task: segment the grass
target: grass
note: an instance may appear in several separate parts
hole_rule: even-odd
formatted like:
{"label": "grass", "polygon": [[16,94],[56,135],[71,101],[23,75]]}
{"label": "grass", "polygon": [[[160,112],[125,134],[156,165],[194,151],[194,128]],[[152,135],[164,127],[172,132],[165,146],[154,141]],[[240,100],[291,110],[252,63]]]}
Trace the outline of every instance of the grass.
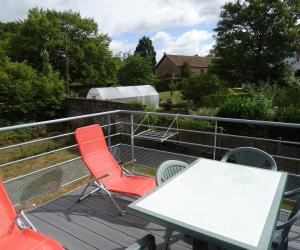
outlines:
{"label": "grass", "polygon": [[173,93],[172,97],[170,91],[160,92],[159,94],[160,100],[161,98],[161,102],[167,102],[168,99],[171,99],[173,104],[176,104],[181,102],[182,101],[181,96],[179,91],[177,90],[178,91],[173,91]]}
{"label": "grass", "polygon": [[51,201],[69,192],[71,192],[76,189],[88,183],[91,179],[90,177],[86,177],[82,179],[69,184],[64,186],[63,187],[44,195],[31,200],[24,203],[16,207],[16,210],[19,211],[23,209],[25,209],[29,207],[32,207],[33,203],[35,206],[39,206],[46,203]]}
{"label": "grass", "polygon": [[[74,149],[67,149],[29,160],[27,160],[0,168],[0,173],[5,180],[17,177],[46,167],[51,165],[71,159],[79,155],[77,151],[74,147]],[[51,140],[38,142],[31,144],[18,147],[11,148],[0,151],[0,164],[24,158],[49,151],[71,144],[66,141],[61,139],[62,140]]]}

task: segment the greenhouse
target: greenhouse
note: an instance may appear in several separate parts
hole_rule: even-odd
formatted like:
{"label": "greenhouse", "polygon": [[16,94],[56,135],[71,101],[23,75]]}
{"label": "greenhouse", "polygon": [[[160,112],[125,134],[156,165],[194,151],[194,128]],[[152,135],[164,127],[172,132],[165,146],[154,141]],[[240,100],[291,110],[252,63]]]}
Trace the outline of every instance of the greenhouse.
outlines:
{"label": "greenhouse", "polygon": [[108,100],[110,101],[126,103],[131,102],[139,102],[145,105],[151,106],[157,108],[159,107],[159,95],[155,88],[150,85],[141,85],[139,86],[130,86],[114,87],[92,88],[88,91],[87,98],[89,99]]}

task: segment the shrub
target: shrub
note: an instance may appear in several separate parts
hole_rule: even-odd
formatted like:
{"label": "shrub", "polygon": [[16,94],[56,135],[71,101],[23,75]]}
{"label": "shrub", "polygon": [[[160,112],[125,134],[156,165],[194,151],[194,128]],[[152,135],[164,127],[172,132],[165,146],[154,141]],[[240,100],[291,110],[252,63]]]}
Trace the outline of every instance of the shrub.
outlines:
{"label": "shrub", "polygon": [[188,78],[182,81],[181,92],[183,99],[192,101],[195,106],[200,106],[202,101],[203,96],[212,94],[225,87],[224,85],[217,76],[212,74],[206,73],[205,73],[201,75],[200,76]]}
{"label": "shrub", "polygon": [[0,93],[1,99],[0,112],[3,117],[1,118],[11,122],[47,119],[55,117],[60,110],[65,97],[64,84],[60,79],[57,73],[53,72],[49,64],[45,64],[45,66],[50,67],[42,73],[38,72],[30,66],[25,63],[12,62],[7,59],[0,63]]}
{"label": "shrub", "polygon": [[282,108],[281,107],[278,111],[278,120],[282,122],[295,123],[300,123],[300,107],[298,107],[290,105],[290,106]]}
{"label": "shrub", "polygon": [[220,105],[219,110],[217,115],[220,117],[238,118],[242,118],[244,113],[246,104],[247,98],[239,96],[229,96],[231,97],[227,97],[223,104]]}
{"label": "shrub", "polygon": [[[228,98],[229,97],[233,95],[231,94],[213,94],[211,95],[207,95],[202,97],[202,105],[206,107],[220,107]],[[234,94],[235,96],[244,97],[248,97],[251,95],[246,93],[245,93],[242,93],[238,94]]]}

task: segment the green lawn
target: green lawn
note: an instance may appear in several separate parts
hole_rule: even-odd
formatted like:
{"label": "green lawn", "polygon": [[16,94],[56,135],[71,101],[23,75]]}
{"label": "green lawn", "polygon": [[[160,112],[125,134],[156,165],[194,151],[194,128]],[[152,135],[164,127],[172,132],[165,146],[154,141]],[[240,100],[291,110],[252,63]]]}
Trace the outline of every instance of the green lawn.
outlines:
{"label": "green lawn", "polygon": [[173,93],[172,98],[170,92],[171,91],[159,92],[159,96],[161,100],[161,102],[167,102],[168,99],[172,99],[173,104],[175,104],[181,102],[182,98],[181,100],[180,92],[177,90],[178,91],[173,91]]}

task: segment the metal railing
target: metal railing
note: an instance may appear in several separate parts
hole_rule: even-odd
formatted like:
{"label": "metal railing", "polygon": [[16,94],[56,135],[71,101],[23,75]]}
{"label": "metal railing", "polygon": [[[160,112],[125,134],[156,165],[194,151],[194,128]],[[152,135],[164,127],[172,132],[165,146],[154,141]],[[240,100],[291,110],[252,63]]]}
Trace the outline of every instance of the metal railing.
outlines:
{"label": "metal railing", "polygon": [[[280,138],[265,138],[253,136],[237,134],[224,133],[220,131],[220,124],[230,123],[268,127],[275,127],[283,129],[296,129],[300,134],[300,124],[227,118],[152,112],[121,110],[111,111],[65,118],[19,125],[4,127],[0,128],[0,133],[54,124],[67,123],[74,123],[95,119],[89,123],[100,122],[105,131],[108,145],[112,152],[119,161],[140,159],[135,164],[156,169],[160,162],[168,157],[182,157],[188,161],[199,157],[203,157],[205,152],[206,157],[217,159],[228,150],[232,148],[230,142],[234,140],[246,141],[247,143],[254,142],[258,145],[265,143],[274,147],[277,151],[270,152],[277,161],[281,161],[281,165],[289,161],[293,162],[293,168],[300,172],[300,142],[296,141],[283,140]],[[87,176],[87,172],[83,170],[84,166],[79,157],[75,156],[74,158],[45,166],[39,166],[38,169],[5,181],[5,185],[9,188],[11,196],[20,185],[30,185],[25,181],[21,181],[27,178],[29,183],[42,184],[43,172],[50,181],[55,182],[49,175],[55,173],[60,178],[60,182],[55,183],[55,188],[66,185]],[[142,117],[146,115],[152,117],[176,119],[187,119],[197,121],[204,121],[209,123],[211,129],[207,130],[201,130],[177,127],[171,127],[170,124],[163,126],[158,122],[158,124],[151,124],[150,129],[148,124],[141,124]],[[76,148],[77,144],[74,143],[70,145],[65,145],[45,152],[41,152],[21,158],[14,158],[0,163],[0,170],[14,167],[18,164],[33,160],[53,154]],[[5,151],[26,146],[30,146],[34,147],[36,143],[56,140],[73,136],[74,131],[68,132],[64,131],[60,134],[26,141],[0,147],[0,157]],[[177,132],[176,136],[171,137],[162,142],[155,137],[148,137],[146,142],[144,137],[135,136],[135,132],[137,128],[141,130],[151,129],[151,131]],[[78,174],[71,177],[63,171],[72,171],[72,163]],[[294,149],[295,155],[284,154],[282,145],[286,145],[285,151],[289,152]],[[25,201],[20,199],[14,203],[18,204]],[[293,185],[300,185],[300,180],[295,182]],[[128,141],[129,145],[124,146],[124,140]],[[168,146],[168,150],[163,149],[164,144]],[[29,188],[27,192],[34,188],[34,185]],[[153,144],[149,145],[148,140],[151,140]],[[22,191],[19,196],[24,196]],[[56,167],[59,171],[53,171]],[[34,198],[28,195],[29,199]],[[156,163],[151,165],[151,161]],[[206,150],[204,153],[200,150]],[[170,145],[174,145],[173,149]],[[185,151],[181,151],[184,147]],[[140,154],[144,154],[142,158]],[[41,192],[41,195],[46,192]]]}

